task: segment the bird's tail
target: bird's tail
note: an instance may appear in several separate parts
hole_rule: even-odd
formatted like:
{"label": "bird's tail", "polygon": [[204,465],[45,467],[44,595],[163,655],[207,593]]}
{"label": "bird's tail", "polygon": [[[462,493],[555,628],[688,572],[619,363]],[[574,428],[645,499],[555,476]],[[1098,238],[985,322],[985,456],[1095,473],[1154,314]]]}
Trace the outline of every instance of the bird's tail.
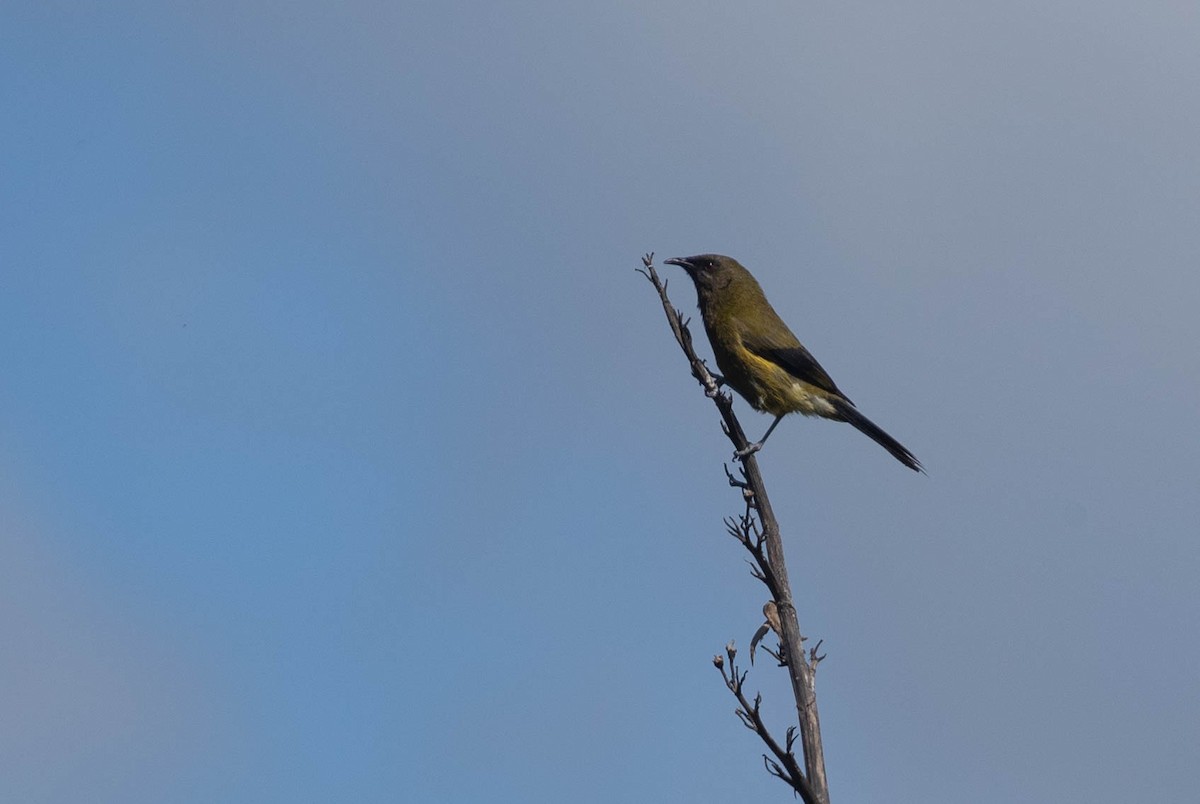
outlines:
{"label": "bird's tail", "polygon": [[915,471],[924,472],[922,465],[909,450],[861,413],[847,400],[836,399],[830,400],[834,405],[840,418],[853,426],[879,444],[904,465]]}

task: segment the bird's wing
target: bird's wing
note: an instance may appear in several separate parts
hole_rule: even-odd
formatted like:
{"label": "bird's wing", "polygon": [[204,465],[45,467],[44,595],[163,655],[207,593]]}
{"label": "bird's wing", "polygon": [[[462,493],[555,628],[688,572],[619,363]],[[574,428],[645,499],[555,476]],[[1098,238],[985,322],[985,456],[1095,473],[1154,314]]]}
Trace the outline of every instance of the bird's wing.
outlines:
{"label": "bird's wing", "polygon": [[739,324],[739,334],[743,344],[748,351],[781,367],[797,379],[849,401],[836,385],[828,374],[806,348],[793,338],[789,338],[787,343]]}

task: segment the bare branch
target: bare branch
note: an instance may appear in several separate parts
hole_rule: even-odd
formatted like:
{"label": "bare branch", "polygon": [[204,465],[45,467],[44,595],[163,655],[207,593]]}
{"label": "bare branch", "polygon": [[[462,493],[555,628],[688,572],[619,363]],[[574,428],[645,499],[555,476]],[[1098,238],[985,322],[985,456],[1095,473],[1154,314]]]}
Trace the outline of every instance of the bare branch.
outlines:
{"label": "bare branch", "polygon": [[745,672],[740,672],[730,657],[730,672],[726,672],[723,664],[714,663],[719,669],[727,687],[734,694],[739,706],[734,712],[746,728],[756,733],[769,750],[774,759],[764,756],[768,772],[784,781],[798,793],[806,804],[817,804],[821,802],[798,763],[792,749],[795,731],[795,726],[788,728],[786,747],[781,747],[768,730],[761,716],[762,696],[757,692],[752,703],[746,698],[744,692]]}
{"label": "bare branch", "polygon": [[[785,758],[792,755],[770,739],[759,719],[755,730],[768,746],[782,770],[774,775],[792,778],[790,782],[808,804],[828,804],[829,800],[815,693],[815,667],[822,657],[815,648],[806,656],[788,576],[779,526],[772,509],[755,454],[746,452],[750,443],[733,411],[732,396],[720,391],[721,382],[696,354],[688,324],[667,297],[666,284],[657,274],[651,253],[643,257],[643,268],[638,269],[656,289],[671,330],[687,359],[692,373],[720,412],[722,429],[740,456],[741,480],[736,479],[726,466],[725,472],[730,485],[741,490],[747,509],[740,521],[726,520],[727,529],[750,553],[753,560],[752,571],[769,589],[776,608],[781,651],[777,656],[788,671],[794,695],[804,759],[804,771],[789,766]],[[743,679],[733,667],[734,654],[727,649],[731,675],[714,660],[748,717],[754,722],[758,714],[744,700],[741,690]]]}

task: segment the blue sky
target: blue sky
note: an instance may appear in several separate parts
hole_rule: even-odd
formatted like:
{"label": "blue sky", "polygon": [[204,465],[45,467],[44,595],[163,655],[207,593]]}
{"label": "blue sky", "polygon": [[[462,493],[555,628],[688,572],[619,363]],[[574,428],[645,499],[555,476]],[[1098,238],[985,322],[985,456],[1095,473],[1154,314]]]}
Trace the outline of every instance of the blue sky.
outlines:
{"label": "blue sky", "polygon": [[[781,314],[861,409],[914,451],[930,476],[913,475],[848,426],[786,420],[760,458],[783,526],[803,629],[829,650],[817,682],[834,801],[1192,802],[1200,740],[1200,422],[1200,270],[1200,18],[1187,3],[1032,3],[367,3],[6,3],[0,13],[0,347],[0,799],[25,802],[786,801],[708,660],[731,638],[746,646],[764,598],[720,520],[738,509],[720,468],[730,450],[636,269],[641,254],[731,253],[755,272]],[[781,731],[789,710],[785,678],[765,666],[750,675]],[[666,267],[675,304],[691,312],[695,296],[681,272]],[[769,422],[738,403],[749,433]]]}

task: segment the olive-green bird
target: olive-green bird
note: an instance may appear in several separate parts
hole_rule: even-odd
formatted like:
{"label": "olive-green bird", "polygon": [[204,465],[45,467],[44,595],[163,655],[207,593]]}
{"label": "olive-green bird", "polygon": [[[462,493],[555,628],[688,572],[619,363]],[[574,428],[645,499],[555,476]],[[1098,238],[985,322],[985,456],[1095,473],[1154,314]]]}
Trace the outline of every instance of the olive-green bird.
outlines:
{"label": "olive-green bird", "polygon": [[761,440],[739,453],[740,458],[759,450],[784,416],[793,412],[847,422],[874,440],[904,465],[919,472],[924,468],[909,450],[860,413],[775,312],[752,274],[734,259],[723,255],[707,254],[664,261],[683,268],[695,284],[700,312],[723,382],[739,393],[753,407],[776,417]]}

